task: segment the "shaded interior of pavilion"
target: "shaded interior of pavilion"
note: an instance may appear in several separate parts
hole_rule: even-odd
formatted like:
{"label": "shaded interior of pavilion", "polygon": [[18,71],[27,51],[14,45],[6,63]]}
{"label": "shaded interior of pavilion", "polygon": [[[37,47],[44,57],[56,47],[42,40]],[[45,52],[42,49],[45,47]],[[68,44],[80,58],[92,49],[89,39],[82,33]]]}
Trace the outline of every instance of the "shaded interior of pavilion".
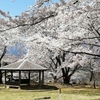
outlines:
{"label": "shaded interior of pavilion", "polygon": [[[17,87],[21,88],[22,85],[26,85],[30,86],[31,84],[31,74],[33,73],[37,73],[38,77],[37,85],[40,87],[44,85],[44,72],[48,70],[48,68],[46,68],[37,64],[36,64],[31,61],[27,59],[20,61],[7,65],[0,68],[0,70],[4,72],[4,86],[7,87],[5,86]],[[27,77],[23,76],[22,76],[24,72],[27,73]],[[33,78],[32,78],[33,80],[35,79]],[[16,79],[15,77],[16,75]]]}

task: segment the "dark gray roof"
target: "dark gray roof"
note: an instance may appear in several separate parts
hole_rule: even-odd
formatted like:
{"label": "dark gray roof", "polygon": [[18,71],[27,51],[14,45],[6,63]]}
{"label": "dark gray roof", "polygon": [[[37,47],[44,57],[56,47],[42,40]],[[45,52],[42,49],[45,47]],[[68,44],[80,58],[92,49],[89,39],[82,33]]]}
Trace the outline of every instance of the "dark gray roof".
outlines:
{"label": "dark gray roof", "polygon": [[23,70],[21,71],[26,70],[37,71],[41,70],[45,71],[49,69],[47,68],[46,68],[37,64],[36,64],[33,62],[26,59],[25,60],[16,62],[8,65],[6,66],[1,67],[0,70]]}

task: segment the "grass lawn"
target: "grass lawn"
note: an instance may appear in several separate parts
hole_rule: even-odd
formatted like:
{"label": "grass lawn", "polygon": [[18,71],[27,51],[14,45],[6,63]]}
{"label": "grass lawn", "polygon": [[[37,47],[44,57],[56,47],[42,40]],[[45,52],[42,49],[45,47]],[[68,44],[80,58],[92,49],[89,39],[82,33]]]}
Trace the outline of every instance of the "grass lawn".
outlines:
{"label": "grass lawn", "polygon": [[[39,97],[50,96],[51,98],[51,100],[100,100],[100,91],[99,87],[98,89],[95,89],[87,87],[71,86],[60,86],[61,88],[61,93],[59,96],[58,91],[59,90],[48,89],[44,88],[46,89],[36,89],[35,87],[35,89],[31,87],[32,88],[24,88],[20,89],[12,88],[4,88],[4,86],[2,85],[0,85],[0,100],[35,100],[33,99]],[[57,98],[61,97],[61,99],[59,99]],[[46,98],[45,100],[47,100]]]}

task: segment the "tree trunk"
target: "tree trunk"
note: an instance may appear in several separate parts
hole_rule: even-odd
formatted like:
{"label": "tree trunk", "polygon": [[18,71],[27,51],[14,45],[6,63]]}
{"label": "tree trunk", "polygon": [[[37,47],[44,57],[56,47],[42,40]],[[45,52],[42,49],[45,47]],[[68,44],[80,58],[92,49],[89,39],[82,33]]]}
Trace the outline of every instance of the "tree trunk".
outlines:
{"label": "tree trunk", "polygon": [[64,84],[66,83],[65,79],[66,79],[65,71],[63,67],[62,70],[62,71]]}
{"label": "tree trunk", "polygon": [[68,75],[70,68],[62,68],[62,71],[64,84],[70,84],[70,76]]}
{"label": "tree trunk", "polygon": [[2,81],[2,72],[0,70],[0,84],[4,83]]}
{"label": "tree trunk", "polygon": [[96,88],[96,82],[95,73],[93,71],[93,86],[95,90]]}
{"label": "tree trunk", "polygon": [[93,71],[90,71],[91,73],[90,81],[94,80],[93,81],[93,86],[95,90],[96,87],[96,83],[95,76]]}
{"label": "tree trunk", "polygon": [[94,89],[96,89],[96,84],[95,79],[94,77],[93,84]]}
{"label": "tree trunk", "polygon": [[54,79],[54,83],[58,82],[57,81],[57,76],[55,76]]}
{"label": "tree trunk", "polygon": [[[1,66],[1,61],[4,56],[5,56],[6,52],[6,50],[7,46],[5,46],[2,54],[0,58],[0,68]],[[0,84],[4,83],[2,81],[2,71],[0,69]]]}
{"label": "tree trunk", "polygon": [[64,84],[68,84],[69,86],[70,82],[70,77],[69,76],[65,76],[64,79]]}
{"label": "tree trunk", "polygon": [[[0,69],[0,84],[2,84],[2,71]],[[0,62],[0,66],[1,68],[1,64]]]}

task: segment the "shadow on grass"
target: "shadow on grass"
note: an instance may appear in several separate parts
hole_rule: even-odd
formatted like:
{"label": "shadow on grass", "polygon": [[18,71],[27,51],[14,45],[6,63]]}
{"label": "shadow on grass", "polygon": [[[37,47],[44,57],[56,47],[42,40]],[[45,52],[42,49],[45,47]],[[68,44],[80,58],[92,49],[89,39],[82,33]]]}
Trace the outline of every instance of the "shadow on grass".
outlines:
{"label": "shadow on grass", "polygon": [[24,90],[47,90],[45,91],[52,90],[57,90],[59,89],[55,86],[48,85],[44,85],[40,87],[39,85],[32,85],[28,86],[21,86],[21,89]]}

